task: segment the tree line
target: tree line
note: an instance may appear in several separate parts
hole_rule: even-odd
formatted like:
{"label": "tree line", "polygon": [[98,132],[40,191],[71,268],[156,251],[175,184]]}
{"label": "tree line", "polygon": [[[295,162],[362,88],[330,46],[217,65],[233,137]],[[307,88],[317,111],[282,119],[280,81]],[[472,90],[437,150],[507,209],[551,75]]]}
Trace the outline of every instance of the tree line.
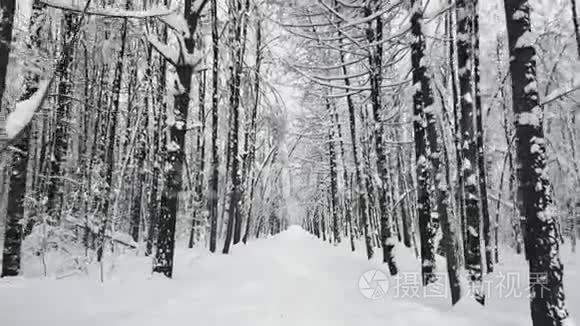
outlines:
{"label": "tree line", "polygon": [[[303,227],[324,240],[339,244],[346,237],[353,252],[360,237],[370,260],[378,247],[391,275],[399,274],[393,249],[397,242],[414,249],[421,262],[422,283],[426,286],[436,281],[436,255],[445,256],[452,303],[456,304],[467,292],[462,278],[466,276],[472,298],[484,305],[486,294],[482,285],[484,274],[493,272],[501,257],[500,249],[509,246],[526,256],[530,274],[531,314],[534,325],[562,325],[569,316],[565,303],[560,249],[566,235],[575,251],[578,179],[575,111],[571,95],[578,89],[565,69],[577,65],[576,49],[580,44],[567,42],[564,34],[549,40],[547,34],[532,34],[532,3],[524,0],[503,0],[504,32],[499,32],[494,48],[482,48],[480,25],[481,5],[475,0],[444,1],[431,5],[429,15],[425,15],[425,1],[370,1],[355,2],[334,0],[288,8],[290,20],[282,25],[305,44],[309,52],[297,55],[288,65],[302,78],[311,107],[300,124],[300,137],[308,138],[300,172],[311,190],[301,199],[307,207]],[[573,21],[557,22],[578,36],[576,7],[563,4]],[[556,152],[557,168],[549,167],[551,150]],[[482,82],[482,73],[493,79],[492,85]],[[482,60],[491,61],[493,67],[482,67]],[[351,133],[347,136],[341,133],[346,124]],[[562,179],[564,175],[573,175],[572,181]],[[541,274],[545,282],[534,281]],[[481,56],[491,54],[494,61]],[[548,114],[557,111],[557,119]],[[563,131],[555,135],[554,127]],[[542,44],[542,53],[535,51]],[[543,91],[540,83],[547,83]]]}

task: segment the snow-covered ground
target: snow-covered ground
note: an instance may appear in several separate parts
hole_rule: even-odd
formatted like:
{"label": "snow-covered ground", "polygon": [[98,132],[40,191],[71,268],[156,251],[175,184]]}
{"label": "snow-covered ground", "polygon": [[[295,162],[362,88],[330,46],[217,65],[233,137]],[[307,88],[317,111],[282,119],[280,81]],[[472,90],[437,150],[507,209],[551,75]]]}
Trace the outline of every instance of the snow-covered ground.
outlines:
{"label": "snow-covered ground", "polygon": [[[387,293],[373,300],[366,298],[361,292],[359,279],[369,271],[386,271],[378,258],[368,262],[362,250],[352,253],[347,249],[347,242],[338,247],[322,242],[298,227],[294,226],[277,236],[234,247],[230,255],[210,255],[201,250],[181,250],[177,253],[175,278],[171,280],[149,276],[150,259],[124,255],[105,268],[106,282],[98,283],[95,270],[90,270],[88,276],[70,277],[61,280],[30,278],[0,279],[0,319],[3,325],[19,326],[46,325],[52,326],[103,325],[143,326],[150,325],[269,325],[366,325],[530,325],[526,292],[520,298],[512,288],[513,295],[490,293],[487,307],[482,308],[470,300],[464,300],[452,310],[448,298],[435,285],[425,292],[416,284],[418,264],[411,251],[399,247],[397,254],[401,271],[400,278],[371,284],[389,285]],[[569,307],[574,316],[580,314],[580,296],[575,289],[580,281],[577,258],[566,257],[566,279]],[[519,285],[510,287],[523,291],[526,279],[524,262],[518,257],[509,264],[500,266],[498,275],[511,273],[512,282],[519,277]],[[502,284],[497,275],[491,284]]]}

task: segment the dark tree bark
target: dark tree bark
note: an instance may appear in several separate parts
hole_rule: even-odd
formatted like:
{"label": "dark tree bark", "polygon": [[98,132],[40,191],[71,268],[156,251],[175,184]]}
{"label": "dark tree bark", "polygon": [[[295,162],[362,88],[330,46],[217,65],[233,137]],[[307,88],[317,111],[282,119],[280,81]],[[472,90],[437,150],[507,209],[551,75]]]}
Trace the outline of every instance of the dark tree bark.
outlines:
{"label": "dark tree bark", "polygon": [[[161,165],[160,159],[164,154],[161,144],[166,142],[163,126],[165,119],[165,113],[167,109],[166,96],[166,79],[167,61],[160,56],[158,66],[159,72],[157,78],[157,91],[155,95],[157,110],[153,110],[154,115],[153,120],[154,125],[152,150],[151,155],[151,183],[149,191],[148,205],[149,223],[147,230],[147,237],[145,254],[148,256],[152,254],[157,238],[158,230],[159,200],[159,196],[160,178],[162,177],[160,165]],[[165,27],[163,31],[163,40],[166,41],[167,37],[167,28]]]}
{"label": "dark tree bark", "polygon": [[255,51],[256,59],[255,68],[254,93],[254,101],[251,114],[249,129],[246,133],[245,150],[244,150],[248,157],[243,161],[246,166],[246,188],[249,188],[248,206],[245,232],[242,240],[244,244],[247,243],[248,238],[252,221],[252,213],[255,188],[254,184],[253,165],[255,160],[256,150],[257,117],[259,104],[260,104],[260,73],[262,58],[262,27],[261,20],[258,19],[256,27],[256,47]]}
{"label": "dark tree bark", "polygon": [[353,218],[352,199],[350,195],[350,186],[347,166],[346,163],[346,155],[344,146],[344,142],[341,123],[340,124],[338,112],[336,110],[336,105],[333,105],[334,113],[334,124],[335,124],[337,133],[343,170],[343,175],[342,175],[344,186],[344,195],[343,200],[345,221],[347,230],[346,231],[349,235],[351,251],[355,252],[355,247],[352,222]]}
{"label": "dark tree bark", "polygon": [[[2,259],[2,269],[0,277],[18,276],[21,268],[21,249],[23,234],[23,222],[25,210],[25,199],[27,187],[27,180],[30,144],[31,127],[30,123],[17,137],[12,145],[14,149],[11,163],[12,167],[9,179],[9,186],[4,235],[4,241]],[[4,28],[12,30],[15,8],[13,0],[1,3],[2,17],[0,39],[0,60],[6,57],[6,61],[0,61],[0,80],[5,81],[8,61],[11,45],[12,35],[7,33]],[[40,26],[34,29],[34,24],[38,24],[43,7],[35,2],[32,9],[30,39],[27,45],[31,48],[40,46]],[[38,91],[39,75],[35,72],[29,72],[25,77],[24,85],[25,91],[20,100],[27,100]],[[0,98],[5,90],[1,89]]]}
{"label": "dark tree bark", "polygon": [[371,141],[372,136],[369,132],[369,127],[366,110],[366,107],[363,106],[361,110],[361,122],[364,131],[361,137],[361,172],[363,176],[364,184],[363,184],[367,200],[368,198],[368,206],[365,211],[369,219],[362,225],[365,230],[365,243],[368,259],[372,258],[374,254],[374,246],[380,246],[380,241],[377,241],[378,232],[375,232],[376,228],[376,201],[374,195],[374,190],[370,174],[371,169],[369,147],[368,145]]}
{"label": "dark tree bark", "polygon": [[[411,57],[413,73],[413,81],[415,92],[413,96],[413,102],[415,149],[417,172],[417,190],[419,229],[421,241],[422,278],[424,286],[437,280],[434,273],[435,267],[435,238],[436,229],[431,217],[430,184],[430,165],[428,160],[438,159],[438,153],[429,151],[426,130],[429,124],[433,124],[435,119],[433,106],[434,100],[424,59],[425,43],[422,27],[423,14],[421,1],[414,0],[412,4],[411,29],[413,40],[411,47]],[[437,135],[431,130],[430,139],[431,150],[438,151]]]}
{"label": "dark tree bark", "polygon": [[1,12],[0,21],[0,104],[1,106],[6,84],[6,77],[9,60],[9,56],[11,48],[13,25],[16,1],[14,0],[8,0],[0,2],[0,8]]}
{"label": "dark tree bark", "polygon": [[576,3],[577,0],[570,0],[571,4],[572,19],[573,21],[575,36],[577,45],[578,57],[580,60],[580,22],[579,22],[577,10]]}
{"label": "dark tree bark", "polygon": [[[334,243],[340,243],[340,233],[338,217],[338,204],[337,175],[336,152],[333,126],[331,125],[328,132],[328,150],[329,156],[330,178],[330,210],[331,208],[333,235]],[[327,107],[330,111],[330,103],[327,103]]]}
{"label": "dark tree bark", "polygon": [[212,141],[211,146],[210,178],[208,196],[208,206],[210,225],[210,252],[216,252],[217,236],[218,204],[219,163],[218,142],[218,122],[219,117],[218,112],[219,92],[218,94],[219,80],[219,39],[217,27],[218,22],[217,13],[217,0],[211,0],[210,12],[212,23],[212,46],[213,54],[212,77],[212,128],[211,137]]}
{"label": "dark tree bark", "polygon": [[[235,66],[236,72],[233,88],[232,88],[234,108],[237,110],[239,116],[241,97],[240,90],[243,71],[243,64],[245,56],[248,20],[250,8],[250,0],[246,0],[242,9],[242,0],[236,0],[238,3],[238,8],[239,22],[241,30],[237,42],[236,57],[237,57]],[[242,222],[243,214],[240,202],[243,196],[243,184],[245,176],[245,161],[239,161],[245,157],[236,154],[237,166],[237,171],[236,175],[237,181],[233,185],[234,189],[233,193],[235,196],[230,204],[234,208],[233,212],[235,213],[234,217],[233,244],[239,243],[242,235]],[[235,133],[232,137],[236,136],[236,152],[239,152],[239,117],[236,126]]]}
{"label": "dark tree bark", "polygon": [[[134,189],[132,196],[131,221],[131,235],[134,241],[138,243],[141,228],[144,187],[146,180],[146,173],[144,166],[147,154],[147,138],[149,101],[149,94],[145,94],[143,108],[137,107],[136,110],[142,110],[137,113],[137,118],[135,126],[138,130],[136,147],[134,155],[135,168],[132,185]],[[136,91],[138,78],[137,59],[135,54],[132,59],[131,68],[131,79],[129,86],[129,110],[132,110],[132,96]],[[148,50],[147,57],[148,67],[151,66],[151,49]],[[149,68],[146,69],[145,76],[150,77],[151,73]]]}
{"label": "dark tree bark", "polygon": [[456,2],[457,22],[457,48],[461,113],[460,122],[461,136],[460,140],[462,144],[461,149],[463,161],[461,165],[463,177],[464,202],[466,219],[465,260],[471,284],[474,288],[474,299],[483,304],[485,299],[485,295],[482,290],[482,265],[480,247],[481,199],[477,179],[477,140],[475,120],[474,91],[472,87],[473,76],[471,63],[473,59],[473,49],[472,34],[474,30],[473,25],[473,16],[476,0],[460,0]]}
{"label": "dark tree bark", "polygon": [[[388,183],[388,175],[386,157],[386,153],[383,140],[384,132],[384,127],[381,117],[382,108],[380,92],[382,81],[382,60],[383,50],[382,46],[383,32],[383,24],[382,19],[379,15],[374,21],[374,27],[371,22],[366,30],[368,42],[375,44],[371,49],[371,53],[369,57],[370,77],[371,92],[370,98],[372,109],[375,146],[378,174],[382,183],[379,188],[378,197],[380,214],[381,236],[381,242],[383,250],[383,262],[387,263],[391,275],[396,275],[398,271],[392,252],[396,241],[392,238],[392,234],[386,190],[386,186]],[[365,15],[370,16],[372,12],[379,11],[380,1],[373,1],[374,9],[365,8]]]}
{"label": "dark tree bark", "polygon": [[[173,274],[173,266],[176,222],[179,205],[179,194],[182,190],[183,167],[185,163],[185,136],[187,128],[187,117],[190,99],[191,79],[194,68],[189,62],[178,62],[176,66],[177,76],[175,87],[173,121],[169,123],[169,139],[166,149],[165,169],[166,179],[161,196],[161,210],[158,222],[158,230],[157,249],[153,266],[153,272],[163,274],[170,279]],[[207,1],[197,2],[186,0],[184,4],[184,17],[188,26],[189,34],[185,39],[185,53],[181,54],[193,55],[195,48],[195,36],[202,10]]]}
{"label": "dark tree bark", "polygon": [[483,227],[483,235],[485,252],[486,272],[489,273],[493,272],[493,258],[491,234],[491,220],[489,210],[487,191],[487,171],[485,157],[483,118],[483,109],[481,101],[480,78],[480,55],[479,20],[477,1],[475,1],[473,11],[473,45],[474,49],[473,56],[474,81],[476,122],[477,148],[478,180],[480,198],[481,216]]}
{"label": "dark tree bark", "polygon": [[[362,162],[360,161],[358,145],[359,139],[357,133],[355,109],[354,103],[352,95],[348,95],[346,98],[348,110],[349,125],[353,157],[355,168],[355,180],[356,184],[355,189],[356,196],[359,204],[360,210],[361,222],[365,239],[367,255],[368,259],[372,258],[373,253],[370,244],[370,236],[368,228],[368,222],[369,222],[367,198],[363,190],[364,184],[366,184],[366,175],[363,170]],[[340,62],[342,66],[342,72],[344,76],[348,76],[348,69],[345,64],[345,56],[343,52],[340,52]],[[345,78],[344,82],[347,87],[351,84],[349,78]]]}
{"label": "dark tree bark", "polygon": [[235,8],[232,8],[235,16],[234,23],[233,55],[234,59],[232,79],[230,82],[230,111],[231,125],[229,141],[229,149],[231,160],[231,168],[230,173],[231,183],[230,200],[228,212],[228,219],[227,230],[223,253],[227,255],[232,239],[235,245],[241,240],[241,230],[242,222],[239,202],[241,193],[241,179],[240,172],[241,163],[239,157],[240,102],[240,90],[244,55],[245,51],[245,36],[247,26],[245,14],[249,8],[249,0],[247,0],[245,9],[242,4],[242,0],[234,0]]}
{"label": "dark tree bark", "polygon": [[1,277],[16,276],[20,273],[21,247],[23,232],[22,223],[24,216],[24,201],[26,193],[26,185],[28,158],[30,126],[27,126],[24,132],[24,137],[20,137],[13,145],[15,149],[12,159],[12,167],[10,177],[10,183],[8,195],[8,202],[6,214],[4,241],[4,247],[2,261],[2,270]]}
{"label": "dark tree bark", "polygon": [[[443,233],[441,244],[444,248],[447,265],[447,269],[451,294],[451,300],[453,305],[457,303],[461,298],[464,289],[461,286],[461,276],[460,272],[463,267],[463,248],[460,239],[460,228],[456,220],[449,214],[450,198],[450,167],[449,156],[446,145],[445,137],[445,132],[441,125],[441,141],[436,146],[437,122],[435,116],[429,116],[428,121],[427,136],[429,141],[432,153],[431,160],[436,176],[436,185],[437,209]],[[446,34],[449,36],[453,35],[453,14],[451,11],[447,16]],[[444,158],[443,167],[441,161],[440,157]],[[452,50],[448,54],[453,55]]]}
{"label": "dark tree bark", "polygon": [[[166,99],[167,87],[166,83],[167,65],[167,60],[163,57],[159,55],[158,62],[157,87],[155,95],[155,99],[157,110],[153,110],[154,115],[153,120],[154,125],[153,132],[153,144],[151,155],[151,183],[149,191],[148,205],[149,223],[147,230],[147,238],[145,254],[148,256],[153,254],[153,250],[157,241],[158,229],[158,219],[160,211],[160,203],[159,196],[160,180],[163,176],[161,172],[161,162],[160,158],[165,156],[165,148],[161,145],[166,143],[166,134],[163,125],[166,119],[167,105]],[[161,33],[162,41],[166,43],[168,38],[168,30],[167,26],[163,26]],[[169,4],[168,0],[162,1],[166,7]]]}
{"label": "dark tree bark", "polygon": [[555,217],[551,207],[550,184],[546,167],[547,157],[546,148],[547,142],[544,136],[542,111],[539,101],[536,72],[536,53],[531,36],[530,4],[528,0],[504,0],[505,7],[512,83],[513,111],[515,115],[516,143],[516,170],[518,185],[518,207],[524,221],[526,256],[529,263],[530,280],[530,303],[533,326],[562,325],[569,316],[566,306],[563,284],[563,266],[559,256],[559,240]]}

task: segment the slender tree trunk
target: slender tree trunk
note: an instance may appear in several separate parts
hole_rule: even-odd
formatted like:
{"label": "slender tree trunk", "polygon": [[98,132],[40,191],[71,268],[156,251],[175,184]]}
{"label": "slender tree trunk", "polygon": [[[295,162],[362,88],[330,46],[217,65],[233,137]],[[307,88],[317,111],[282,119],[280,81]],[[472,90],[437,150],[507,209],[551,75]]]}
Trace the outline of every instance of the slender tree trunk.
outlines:
{"label": "slender tree trunk", "polygon": [[461,100],[461,113],[460,122],[463,163],[462,161],[464,201],[466,218],[466,257],[465,261],[471,285],[474,289],[474,298],[483,305],[485,298],[482,286],[482,262],[480,248],[481,199],[477,179],[477,140],[475,120],[474,91],[472,87],[473,77],[471,63],[473,59],[473,53],[472,34],[474,30],[473,25],[473,16],[476,0],[460,0],[456,2],[457,21],[457,46],[460,96]]}
{"label": "slender tree trunk", "polygon": [[11,48],[12,35],[14,18],[16,4],[16,0],[7,0],[0,3],[0,8],[1,12],[0,21],[0,103],[1,105],[5,90],[7,70],[9,63],[9,56]]}
{"label": "slender tree trunk", "polygon": [[[372,110],[374,135],[378,174],[382,183],[379,188],[378,197],[380,214],[381,234],[381,242],[383,250],[383,262],[388,263],[390,275],[396,275],[398,271],[392,252],[395,245],[395,241],[392,237],[392,232],[386,190],[386,186],[388,182],[388,175],[386,158],[386,154],[383,141],[384,131],[384,126],[381,120],[381,114],[382,108],[380,91],[382,82],[382,60],[383,50],[382,46],[383,32],[383,24],[382,19],[379,15],[374,21],[374,28],[371,23],[367,28],[367,38],[370,43],[377,43],[371,49],[371,53],[369,57],[371,93],[370,93]],[[380,2],[374,1],[375,11],[380,10],[379,6]],[[366,16],[370,16],[371,11],[366,7]]]}
{"label": "slender tree trunk", "polygon": [[211,153],[210,178],[208,196],[208,206],[210,225],[210,252],[216,252],[217,236],[218,204],[219,161],[218,146],[218,110],[219,96],[218,92],[219,82],[219,39],[217,27],[218,22],[217,13],[217,0],[211,0],[211,8],[210,6],[212,25],[212,43],[213,55],[212,78],[212,130],[211,137],[212,141],[211,148]]}
{"label": "slender tree trunk", "polygon": [[480,198],[481,217],[483,226],[483,236],[485,252],[486,272],[489,273],[493,272],[492,234],[487,192],[487,171],[486,167],[485,154],[483,120],[483,109],[481,101],[480,78],[480,47],[479,24],[478,1],[475,1],[473,9],[473,24],[474,28],[473,37],[473,46],[474,84],[474,88],[476,103],[475,107],[476,119],[477,151],[478,179]]}
{"label": "slender tree trunk", "polygon": [[406,247],[411,248],[412,246],[412,215],[407,211],[410,194],[407,194],[409,190],[407,184],[405,175],[406,171],[404,170],[403,163],[402,154],[399,152],[397,156],[397,171],[399,171],[399,182],[402,187],[403,195],[406,197],[401,204],[401,214],[403,234],[403,242]]}
{"label": "slender tree trunk", "polygon": [[256,58],[255,69],[254,92],[254,101],[251,114],[249,130],[246,134],[247,137],[245,151],[247,154],[247,158],[244,162],[246,165],[246,187],[250,187],[250,192],[248,200],[248,207],[245,232],[242,240],[244,244],[247,242],[252,221],[252,212],[254,196],[254,170],[253,166],[255,159],[256,151],[257,115],[260,102],[260,73],[262,58],[262,26],[261,21],[259,18],[256,25],[256,47],[255,51]]}
{"label": "slender tree trunk", "polygon": [[[148,208],[149,220],[149,225],[147,231],[147,238],[145,254],[148,256],[152,254],[157,239],[158,231],[158,223],[157,223],[159,212],[159,194],[160,180],[162,176],[160,167],[161,165],[160,159],[164,154],[164,150],[161,144],[165,144],[166,140],[163,125],[167,109],[166,96],[166,79],[167,63],[164,57],[159,57],[159,70],[157,78],[156,106],[158,110],[152,109],[153,117],[153,131],[153,140],[151,156],[151,184],[149,192],[149,204]],[[167,38],[167,28],[163,28],[163,41],[166,42]]]}
{"label": "slender tree trunk", "polygon": [[205,156],[205,102],[206,80],[206,76],[205,71],[199,74],[199,109],[198,120],[200,121],[201,127],[197,132],[197,137],[196,144],[198,155],[198,160],[195,184],[195,196],[196,206],[194,210],[192,225],[188,247],[192,248],[196,239],[196,234],[199,234],[203,215],[203,211],[204,191],[203,193],[204,186]]}
{"label": "slender tree trunk", "polygon": [[[361,218],[361,222],[365,239],[367,255],[368,259],[372,258],[373,254],[372,248],[370,245],[370,236],[368,228],[368,222],[369,222],[367,198],[363,190],[363,186],[366,182],[366,175],[363,171],[363,166],[359,156],[358,143],[359,139],[357,134],[356,119],[354,103],[352,96],[348,95],[346,98],[349,117],[349,125],[353,157],[355,168],[355,183],[356,181],[355,191],[360,208],[359,210]],[[342,72],[344,76],[348,76],[348,70],[345,64],[344,52],[340,52],[340,59],[342,67]],[[344,81],[346,86],[350,86],[350,79],[345,77]]]}
{"label": "slender tree trunk", "polygon": [[577,0],[570,0],[571,4],[571,9],[572,17],[574,28],[575,36],[577,45],[578,57],[580,60],[580,22],[579,22],[577,10],[576,3]]}
{"label": "slender tree trunk", "polygon": [[526,255],[529,265],[530,296],[531,318],[534,326],[563,325],[569,314],[566,308],[563,284],[563,266],[559,256],[559,238],[557,233],[556,218],[552,213],[549,181],[546,169],[547,158],[546,149],[547,142],[544,136],[542,115],[537,87],[536,66],[536,53],[531,36],[531,23],[530,16],[531,6],[528,0],[504,0],[507,25],[513,100],[513,111],[516,117],[515,125],[516,131],[516,150],[518,190],[518,208],[524,219],[526,233],[525,237]]}
{"label": "slender tree trunk", "polygon": [[[334,134],[333,126],[331,125],[328,132],[328,146],[330,173],[330,206],[332,218],[332,223],[334,243],[340,243],[340,233],[338,217],[338,202],[337,177],[336,154]],[[327,103],[327,107],[330,111],[330,103]]]}
{"label": "slender tree trunk", "polygon": [[[248,18],[250,13],[250,0],[246,0],[242,9],[242,0],[234,0],[238,6],[239,23],[240,25],[238,34],[236,54],[237,59],[235,64],[236,74],[232,90],[233,96],[233,103],[238,115],[237,123],[235,122],[236,152],[239,153],[239,144],[240,122],[239,114],[240,109],[241,93],[240,89],[241,85],[241,79],[243,72],[243,64],[245,56],[247,33]],[[243,197],[243,185],[245,178],[245,168],[246,162],[240,160],[246,158],[244,151],[243,156],[239,155],[233,156],[237,160],[236,175],[237,182],[233,186],[236,190],[232,193],[235,194],[235,200],[230,203],[233,208],[234,217],[233,244],[239,243],[242,236],[243,212],[240,201]],[[231,215],[232,210],[229,211]]]}
{"label": "slender tree trunk", "polygon": [[[137,115],[135,126],[138,130],[138,142],[134,156],[135,168],[133,182],[135,188],[132,199],[131,222],[131,235],[134,241],[138,243],[141,227],[144,187],[146,180],[146,172],[144,166],[147,155],[147,140],[149,100],[149,92],[146,92],[144,100],[143,107],[135,110],[142,110]],[[134,93],[137,88],[137,59],[135,56],[132,61],[132,79],[129,87],[133,88]],[[151,66],[151,49],[149,49],[147,58],[148,66]],[[150,69],[147,69],[146,76],[150,77]]]}
{"label": "slender tree trunk", "polygon": [[344,194],[343,198],[344,208],[344,213],[346,221],[347,232],[349,236],[350,241],[351,251],[355,251],[354,237],[353,233],[352,222],[353,218],[352,201],[349,190],[350,186],[348,180],[349,182],[348,172],[346,164],[346,156],[345,152],[343,135],[338,113],[336,110],[336,105],[333,105],[334,114],[334,122],[336,127],[340,149],[343,171]]}
{"label": "slender tree trunk", "polygon": [[228,212],[228,219],[226,239],[224,246],[223,253],[227,254],[233,237],[233,244],[237,244],[241,238],[241,230],[242,224],[240,208],[241,183],[240,168],[244,164],[240,164],[239,153],[240,105],[240,91],[243,63],[245,48],[246,19],[244,16],[249,8],[249,0],[246,0],[246,9],[242,5],[242,0],[233,0],[235,6],[234,15],[238,17],[235,20],[234,45],[234,59],[235,57],[230,94],[230,110],[232,126],[230,132],[229,146],[231,157],[231,195]]}
{"label": "slender tree trunk", "polygon": [[425,42],[422,30],[422,23],[423,17],[421,1],[414,0],[412,4],[411,29],[414,41],[411,45],[412,53],[413,82],[415,91],[413,98],[414,128],[415,134],[415,148],[417,172],[417,190],[419,229],[421,241],[422,276],[423,284],[428,285],[436,280],[435,272],[435,238],[436,229],[431,218],[430,183],[430,169],[429,160],[438,159],[438,152],[437,135],[431,130],[430,139],[431,154],[428,149],[426,130],[429,124],[433,124],[435,119],[433,112],[434,101],[424,57]]}

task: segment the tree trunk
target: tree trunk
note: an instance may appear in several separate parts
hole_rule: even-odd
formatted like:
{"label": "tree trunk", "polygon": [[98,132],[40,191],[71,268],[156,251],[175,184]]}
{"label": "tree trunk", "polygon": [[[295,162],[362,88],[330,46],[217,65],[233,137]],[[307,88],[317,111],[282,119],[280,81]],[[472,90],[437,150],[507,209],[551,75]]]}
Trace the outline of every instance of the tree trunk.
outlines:
{"label": "tree trunk", "polygon": [[[168,122],[169,134],[170,138],[166,147],[167,152],[165,162],[164,170],[166,178],[161,196],[161,211],[158,223],[158,230],[157,249],[153,266],[153,273],[161,273],[170,279],[173,274],[173,267],[176,223],[179,206],[179,195],[182,190],[183,167],[185,163],[185,136],[187,128],[187,117],[190,99],[191,82],[193,67],[187,63],[180,64],[176,66],[177,78],[175,84],[173,121]],[[185,50],[187,55],[193,55],[195,47],[195,37],[198,24],[205,2],[196,8],[192,8],[193,0],[186,0],[184,4],[184,17],[187,23],[189,31],[189,36],[185,38]]]}
{"label": "tree trunk", "polygon": [[[381,238],[381,242],[383,250],[383,262],[388,263],[390,275],[396,275],[398,271],[392,252],[396,240],[392,238],[392,234],[386,190],[386,186],[388,183],[388,175],[386,158],[386,154],[383,141],[384,131],[384,126],[381,120],[381,114],[382,108],[380,91],[382,82],[382,60],[383,50],[382,46],[383,26],[382,18],[379,16],[374,20],[375,24],[374,29],[371,22],[366,30],[368,43],[377,43],[371,49],[371,53],[369,57],[371,91],[370,98],[372,109],[375,146],[378,174],[382,183],[379,187],[378,198],[380,214]],[[379,6],[380,2],[374,0],[374,12],[380,10]],[[371,10],[366,7],[366,16],[371,16]]]}
{"label": "tree trunk", "polygon": [[[155,94],[157,110],[152,110],[153,115],[152,119],[153,127],[153,141],[151,155],[150,159],[151,163],[151,183],[149,191],[148,205],[149,223],[147,233],[147,238],[145,254],[148,256],[152,254],[157,239],[158,231],[158,218],[160,205],[159,204],[159,194],[160,180],[162,176],[160,165],[161,167],[160,157],[164,156],[164,150],[162,144],[166,144],[165,132],[163,126],[165,119],[167,109],[166,96],[166,79],[167,63],[164,57],[159,57],[159,72],[157,78],[157,91]],[[167,26],[163,30],[163,41],[166,42],[167,38]]]}
{"label": "tree trunk", "polygon": [[475,107],[476,117],[477,152],[478,178],[480,198],[481,217],[483,226],[483,233],[485,253],[486,270],[487,274],[493,272],[492,234],[487,192],[487,171],[486,167],[485,154],[483,120],[483,109],[481,101],[480,78],[480,49],[479,26],[479,17],[477,4],[476,0],[473,10],[473,24],[474,28],[473,39],[473,51],[474,79],[474,87],[476,103]]}
{"label": "tree trunk", "polygon": [[[328,146],[329,156],[330,178],[330,192],[330,206],[332,218],[332,223],[334,243],[340,243],[340,233],[338,217],[338,203],[337,176],[335,141],[333,127],[334,126],[330,125],[328,133]],[[330,111],[330,104],[331,103],[327,102],[327,107]]]}
{"label": "tree trunk", "polygon": [[430,184],[430,168],[428,159],[438,160],[438,151],[437,136],[432,125],[431,125],[430,144],[431,154],[428,149],[426,130],[430,124],[434,124],[434,101],[424,57],[425,42],[422,30],[423,11],[421,1],[414,0],[412,4],[411,29],[413,39],[411,56],[413,73],[413,81],[415,92],[413,96],[413,105],[417,175],[418,217],[421,242],[422,277],[424,286],[436,281],[435,271],[435,238],[436,229],[431,217]]}
{"label": "tree trunk", "polygon": [[336,110],[336,105],[333,105],[334,113],[334,122],[336,126],[340,150],[343,172],[344,194],[343,199],[344,209],[344,213],[346,221],[347,232],[349,236],[350,241],[351,251],[355,251],[354,237],[352,223],[353,219],[352,200],[349,189],[350,189],[348,172],[346,162],[346,156],[345,152],[343,135],[338,113]]}
{"label": "tree trunk", "polygon": [[[368,213],[368,207],[367,198],[363,190],[363,186],[366,182],[366,175],[363,170],[362,162],[360,161],[358,145],[359,139],[357,135],[356,119],[354,103],[353,99],[351,95],[347,95],[346,99],[347,103],[349,118],[350,138],[351,138],[353,158],[355,167],[355,183],[356,181],[355,191],[358,201],[360,209],[359,210],[361,218],[361,222],[365,239],[367,255],[368,259],[372,258],[373,253],[370,244],[370,237],[368,227],[369,218]],[[344,52],[340,52],[340,62],[342,66],[342,72],[344,76],[348,76],[348,70],[345,64]],[[345,78],[344,82],[347,87],[351,84],[349,78]]]}
{"label": "tree trunk", "polygon": [[204,187],[205,155],[205,103],[206,81],[206,74],[205,71],[199,74],[199,110],[198,119],[201,125],[197,132],[197,136],[196,144],[198,155],[198,160],[195,184],[195,204],[192,225],[188,247],[192,248],[200,231],[199,229],[202,225],[201,221],[203,217],[203,213]]}
{"label": "tree trunk", "polygon": [[534,326],[562,325],[569,316],[565,303],[563,283],[563,266],[559,256],[559,242],[555,217],[552,210],[552,203],[550,195],[550,184],[546,168],[547,157],[546,150],[547,141],[544,137],[542,111],[539,105],[539,96],[537,88],[536,65],[536,53],[531,36],[531,25],[530,16],[531,6],[528,0],[504,0],[508,37],[513,99],[513,111],[516,117],[515,125],[516,131],[516,151],[518,191],[517,205],[524,219],[526,256],[529,263],[530,298],[531,315]]}
{"label": "tree trunk", "polygon": [[397,171],[399,171],[399,182],[402,188],[402,192],[405,197],[401,203],[401,212],[403,240],[404,245],[408,248],[412,248],[412,215],[407,211],[408,205],[406,204],[410,201],[408,191],[409,191],[405,176],[406,170],[403,166],[403,161],[402,154],[399,152],[397,156]]}
{"label": "tree trunk", "polygon": [[577,10],[576,3],[577,0],[570,0],[571,4],[572,19],[573,21],[575,36],[577,45],[578,57],[580,60],[580,22],[579,22]]}
{"label": "tree trunk", "polygon": [[212,130],[211,137],[212,141],[211,148],[211,153],[210,178],[208,196],[208,206],[210,225],[210,252],[216,252],[217,236],[218,204],[219,163],[218,144],[218,113],[219,95],[218,91],[219,83],[218,77],[219,67],[219,38],[217,26],[218,22],[217,13],[217,0],[211,0],[211,8],[210,6],[212,25],[212,43],[213,55],[212,78]]}
{"label": "tree trunk", "polygon": [[[31,125],[27,125],[12,145],[14,149],[12,159],[12,166],[10,175],[4,235],[4,240],[2,258],[2,269],[0,277],[18,276],[21,268],[21,249],[23,234],[23,228],[22,224],[25,211],[24,203],[26,194],[27,182]],[[9,56],[11,48],[12,32],[15,9],[15,1],[4,1],[0,5],[2,15],[0,37],[0,88],[0,103],[3,96]],[[25,100],[31,97],[38,89],[39,75],[35,72],[29,72],[26,77],[24,83],[25,91],[20,100]],[[40,47],[40,28],[30,31],[30,40],[28,44],[29,48]],[[30,26],[32,28],[39,18],[42,7],[34,2]]]}
{"label": "tree trunk", "polygon": [[16,1],[14,0],[7,0],[0,3],[1,16],[0,25],[0,103],[1,105],[5,90],[7,70],[9,63],[9,56],[11,48],[12,35]]}
{"label": "tree trunk", "polygon": [[[226,239],[223,250],[224,255],[228,253],[232,238],[235,245],[241,240],[241,227],[242,225],[240,207],[241,183],[240,168],[242,165],[239,158],[240,100],[240,91],[245,45],[246,24],[245,13],[247,9],[242,7],[242,0],[234,0],[235,8],[233,8],[234,20],[234,47],[233,51],[234,63],[230,93],[230,116],[232,125],[230,130],[229,149],[231,160],[231,167],[230,174],[231,182],[230,200],[228,212],[228,219]],[[246,6],[249,7],[249,1],[246,0]]]}
{"label": "tree trunk", "polygon": [[255,52],[256,58],[255,69],[254,92],[254,101],[250,119],[250,123],[249,130],[246,134],[246,140],[245,153],[247,153],[247,157],[244,163],[246,166],[246,188],[250,187],[250,192],[248,200],[248,207],[245,232],[242,240],[244,244],[247,243],[252,220],[252,212],[254,196],[254,178],[253,165],[255,160],[256,150],[257,115],[260,102],[260,71],[262,59],[262,29],[261,20],[258,19],[256,29],[256,48]]}
{"label": "tree trunk", "polygon": [[485,298],[482,287],[482,264],[480,248],[481,199],[477,179],[477,129],[475,123],[474,90],[472,86],[473,78],[471,63],[473,59],[473,46],[472,42],[473,24],[473,16],[476,0],[456,0],[457,24],[457,47],[461,112],[460,122],[461,136],[460,140],[461,144],[462,159],[464,202],[466,218],[466,256],[465,260],[470,282],[474,288],[474,298],[483,305]]}

